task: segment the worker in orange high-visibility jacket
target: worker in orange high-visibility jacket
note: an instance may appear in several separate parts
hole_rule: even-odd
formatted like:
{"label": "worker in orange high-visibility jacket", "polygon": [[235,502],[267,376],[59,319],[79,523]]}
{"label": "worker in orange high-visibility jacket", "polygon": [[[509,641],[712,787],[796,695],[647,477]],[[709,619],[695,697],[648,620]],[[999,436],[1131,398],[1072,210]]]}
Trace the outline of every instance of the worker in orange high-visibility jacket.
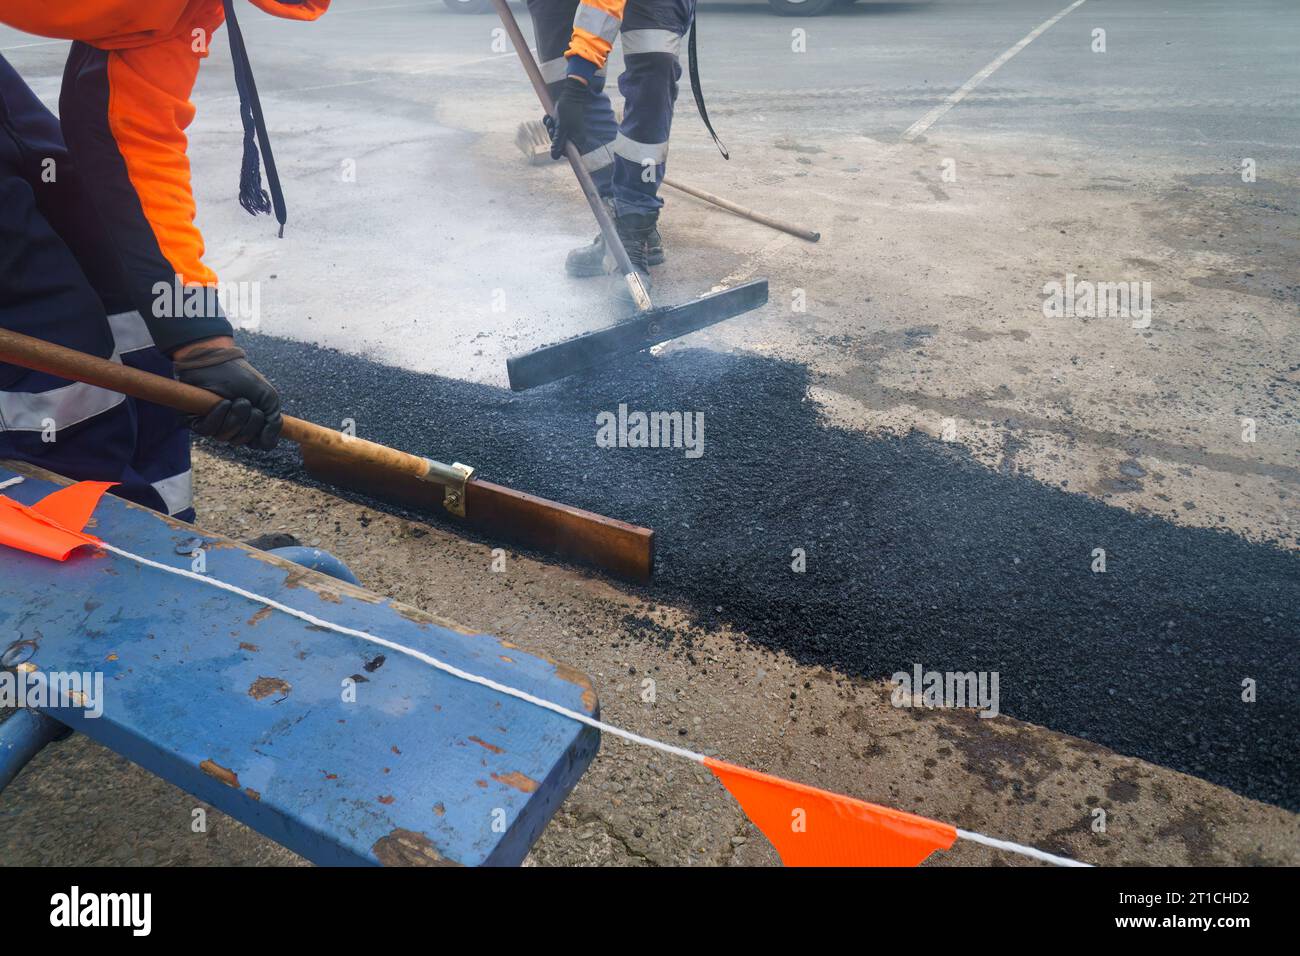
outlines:
{"label": "worker in orange high-visibility jacket", "polygon": [[[537,39],[542,72],[556,102],[556,120],[547,122],[552,134],[552,156],[559,159],[566,143],[572,140],[612,212],[618,233],[632,263],[649,287],[649,266],[664,262],[663,244],[657,227],[663,201],[657,194],[666,169],[669,136],[681,72],[678,52],[695,16],[695,0],[527,0]],[[571,276],[604,275],[613,265],[600,236],[592,244],[569,253],[565,268]],[[606,63],[615,39],[620,35],[625,63],[618,87],[624,98],[624,115],[618,124],[605,91]],[[621,281],[614,287],[626,295]]]}
{"label": "worker in orange high-visibility jacket", "polygon": [[[282,421],[278,392],[246,360],[215,292],[217,277],[203,262],[204,241],[196,225],[185,130],[196,114],[189,96],[214,34],[227,18],[245,133],[240,202],[252,212],[271,212],[272,202],[261,186],[257,139],[267,165],[278,219],[285,214],[230,0],[0,0],[0,22],[34,34],[73,41],[66,64],[56,120],[8,63],[0,56],[0,326],[204,387],[224,397],[211,413],[188,420],[167,409],[95,388],[0,363],[0,457],[29,461],[74,478],[120,482],[115,493],[181,518],[192,518],[189,434],[185,428],[226,441],[267,450],[276,444]],[[326,12],[330,0],[249,0],[267,14],[312,21]]]}

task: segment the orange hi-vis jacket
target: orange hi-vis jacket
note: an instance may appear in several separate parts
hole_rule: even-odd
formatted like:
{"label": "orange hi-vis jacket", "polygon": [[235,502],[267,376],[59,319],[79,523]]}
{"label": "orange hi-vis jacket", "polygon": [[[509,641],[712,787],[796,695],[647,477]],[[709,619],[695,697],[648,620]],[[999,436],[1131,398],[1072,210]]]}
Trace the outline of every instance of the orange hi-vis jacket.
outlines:
{"label": "orange hi-vis jacket", "polygon": [[565,52],[565,57],[578,56],[600,68],[604,67],[620,28],[627,0],[581,0],[574,19],[574,25],[570,46]]}
{"label": "orange hi-vis jacket", "polygon": [[[217,277],[203,262],[204,241],[196,225],[186,131],[196,112],[190,98],[200,64],[225,17],[222,0],[0,0],[0,22],[33,34],[76,41],[68,58],[60,100],[60,121],[69,150],[91,192],[92,200],[120,255],[132,298],[148,323],[155,284],[214,285]],[[188,322],[165,331],[151,326],[157,345],[166,352],[183,342],[229,332],[229,324],[218,315],[209,322]],[[315,20],[327,10],[330,0],[248,0],[263,11],[286,19]]]}

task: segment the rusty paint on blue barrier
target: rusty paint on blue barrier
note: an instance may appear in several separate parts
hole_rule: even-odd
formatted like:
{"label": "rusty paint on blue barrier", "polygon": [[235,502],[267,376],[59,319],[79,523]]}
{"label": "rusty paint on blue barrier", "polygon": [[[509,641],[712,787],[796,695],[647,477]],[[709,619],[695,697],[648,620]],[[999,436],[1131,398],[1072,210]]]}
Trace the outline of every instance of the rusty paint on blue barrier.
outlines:
{"label": "rusty paint on blue barrier", "polygon": [[[0,648],[19,641],[40,671],[102,674],[104,714],[96,718],[74,707],[48,707],[47,713],[313,861],[325,864],[518,864],[600,747],[597,731],[514,698],[456,679],[404,655],[386,651],[382,663],[369,669],[381,651],[367,642],[316,627],[231,594],[99,551],[83,549],[64,564],[0,548]],[[468,633],[452,623],[108,496],[96,511],[95,535],[133,553],[189,570],[186,542],[201,538],[207,574],[342,625],[381,635],[462,668],[580,711],[598,714],[598,701],[586,674],[488,635]],[[30,478],[4,492],[29,505],[55,488],[50,476],[16,465]],[[21,473],[0,462],[0,481]],[[466,745],[474,737],[493,746]]]}

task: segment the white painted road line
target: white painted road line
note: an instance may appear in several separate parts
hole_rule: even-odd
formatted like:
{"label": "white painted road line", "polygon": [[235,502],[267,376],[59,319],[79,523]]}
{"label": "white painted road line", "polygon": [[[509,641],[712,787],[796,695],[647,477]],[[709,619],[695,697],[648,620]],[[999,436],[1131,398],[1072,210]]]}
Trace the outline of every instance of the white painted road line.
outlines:
{"label": "white painted road line", "polygon": [[904,132],[902,136],[902,141],[911,141],[922,134],[940,118],[986,79],[1035,39],[1064,17],[1083,4],[1086,0],[1076,0],[1066,8],[1040,25],[1012,47],[973,76],[961,87]]}
{"label": "white painted road line", "polygon": [[25,43],[4,47],[0,47],[0,53],[16,50],[37,47],[59,44],[67,44],[71,41],[60,39]]}

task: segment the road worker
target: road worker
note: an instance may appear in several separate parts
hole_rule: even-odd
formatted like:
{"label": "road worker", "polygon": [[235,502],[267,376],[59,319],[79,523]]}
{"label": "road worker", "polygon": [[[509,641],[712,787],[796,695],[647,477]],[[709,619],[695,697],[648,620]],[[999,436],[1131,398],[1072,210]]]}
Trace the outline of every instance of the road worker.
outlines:
{"label": "road worker", "polygon": [[[216,289],[217,277],[203,262],[204,240],[196,226],[185,130],[196,113],[189,96],[213,34],[227,19],[245,134],[239,201],[251,212],[275,212],[283,227],[284,207],[231,0],[0,0],[0,22],[32,34],[73,41],[65,69],[56,120],[12,67],[0,56],[0,326],[212,390],[224,399],[210,413],[189,420],[173,411],[115,393],[0,363],[0,457],[27,461],[75,479],[118,481],[117,495],[186,520],[192,519],[189,429],[225,441],[267,450],[276,445],[282,421],[277,391],[246,359],[215,294],[174,295]],[[312,21],[324,13],[330,0],[249,0],[267,14]],[[262,189],[258,146],[272,187],[272,197]]]}
{"label": "road worker", "polygon": [[[636,271],[649,288],[649,267],[663,262],[665,257],[657,225],[662,202],[658,192],[665,170],[670,129],[681,73],[678,51],[695,15],[695,0],[527,0],[536,36],[541,70],[556,103],[557,120],[546,120],[552,135],[552,158],[560,158],[566,142],[573,141],[611,211],[618,233]],[[598,236],[593,243],[569,253],[565,271],[577,277],[604,275],[612,269],[612,257],[607,257],[603,237]],[[622,123],[616,121],[605,87],[607,59],[615,39],[620,34],[626,66],[618,84],[625,101]],[[614,287],[627,294],[621,283]]]}

